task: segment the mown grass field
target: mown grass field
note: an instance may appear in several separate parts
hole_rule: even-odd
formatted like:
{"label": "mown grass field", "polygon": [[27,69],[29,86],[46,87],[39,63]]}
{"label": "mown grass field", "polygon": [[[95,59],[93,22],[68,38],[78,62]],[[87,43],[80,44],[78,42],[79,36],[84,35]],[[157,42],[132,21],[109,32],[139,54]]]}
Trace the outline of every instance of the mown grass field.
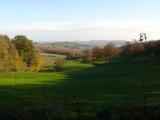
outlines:
{"label": "mown grass field", "polygon": [[[145,96],[148,102],[152,104],[160,104],[160,64],[158,61],[138,62],[130,63],[126,62],[118,61],[114,63],[95,66],[96,65],[86,64],[82,63],[81,60],[76,60],[74,61],[67,61],[64,68],[63,72],[56,72],[48,71],[50,72],[30,73],[32,72],[24,73],[0,73],[0,106],[12,106],[21,104],[25,104],[34,105],[42,103],[46,101],[50,101],[51,100],[59,102],[64,101],[66,102],[79,101],[85,104],[91,105],[96,104],[94,105],[113,104],[118,104],[132,102],[138,102],[143,101],[144,91],[144,86],[145,88]],[[145,81],[145,87],[144,85]]]}

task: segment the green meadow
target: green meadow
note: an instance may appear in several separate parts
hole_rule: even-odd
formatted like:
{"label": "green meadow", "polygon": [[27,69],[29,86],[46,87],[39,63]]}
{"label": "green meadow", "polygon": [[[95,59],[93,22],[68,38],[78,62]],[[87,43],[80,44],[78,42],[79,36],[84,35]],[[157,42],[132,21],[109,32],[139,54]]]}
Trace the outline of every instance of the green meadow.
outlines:
{"label": "green meadow", "polygon": [[[146,100],[149,104],[159,104],[160,98],[160,67],[158,61],[134,62],[133,63],[123,62],[124,60],[119,59],[113,63],[100,64],[96,65],[88,64],[83,63],[81,60],[74,60],[66,61],[62,72],[47,71],[34,73],[30,72],[18,72],[4,73],[0,73],[0,106],[11,106],[24,104],[29,105],[36,105],[43,103],[47,101],[52,101],[61,102],[63,101],[68,102],[79,101],[85,104],[90,105],[118,104],[125,103],[131,103],[144,101],[144,95]],[[49,55],[51,59],[56,56]]]}

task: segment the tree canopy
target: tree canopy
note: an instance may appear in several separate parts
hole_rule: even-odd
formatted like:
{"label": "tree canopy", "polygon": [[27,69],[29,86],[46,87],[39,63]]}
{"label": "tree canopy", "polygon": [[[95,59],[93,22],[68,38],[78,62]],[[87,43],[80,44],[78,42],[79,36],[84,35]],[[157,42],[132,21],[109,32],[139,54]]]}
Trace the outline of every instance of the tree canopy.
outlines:
{"label": "tree canopy", "polygon": [[39,53],[35,48],[32,41],[30,40],[26,37],[21,35],[22,36],[17,36],[12,40],[6,35],[0,35],[0,70],[1,72],[8,71],[24,71],[28,70],[37,71],[39,70],[41,65],[41,61]]}

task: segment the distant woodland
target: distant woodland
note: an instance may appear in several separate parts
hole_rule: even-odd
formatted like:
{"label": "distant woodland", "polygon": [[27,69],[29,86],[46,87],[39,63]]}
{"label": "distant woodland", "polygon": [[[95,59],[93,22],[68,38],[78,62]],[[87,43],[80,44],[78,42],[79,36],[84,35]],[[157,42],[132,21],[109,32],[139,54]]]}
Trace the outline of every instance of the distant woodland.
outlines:
{"label": "distant woodland", "polygon": [[[11,39],[6,35],[0,35],[0,71],[2,72],[15,71],[40,71],[43,63],[40,53],[48,53],[61,54],[66,56],[65,58],[66,60],[83,59],[83,62],[90,63],[96,63],[100,62],[104,63],[109,62],[111,63],[114,57],[123,56],[128,58],[128,61],[147,60],[155,60],[160,58],[160,41],[153,41],[139,42],[141,41],[135,42],[127,42],[122,46],[117,46],[115,43],[111,42],[107,44],[102,47],[92,47],[88,45],[82,45],[67,43],[67,47],[63,43],[63,47],[56,47],[54,46],[46,47],[42,44],[43,45],[36,45],[30,40],[25,36],[21,35],[16,36],[12,39]],[[62,64],[56,62],[55,65],[57,65]],[[58,43],[59,46],[62,46],[62,43]],[[61,61],[65,61],[63,60],[58,60],[58,62]],[[78,48],[76,47],[79,46]]]}

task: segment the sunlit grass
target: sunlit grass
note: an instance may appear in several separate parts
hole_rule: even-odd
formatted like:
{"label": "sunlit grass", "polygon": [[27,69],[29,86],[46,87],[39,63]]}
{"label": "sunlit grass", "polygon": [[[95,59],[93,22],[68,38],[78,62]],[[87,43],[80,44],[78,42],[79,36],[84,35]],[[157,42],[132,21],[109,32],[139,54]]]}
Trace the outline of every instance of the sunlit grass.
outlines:
{"label": "sunlit grass", "polygon": [[142,82],[146,80],[147,86],[147,96],[149,103],[159,104],[160,98],[160,73],[159,75],[160,69],[158,61],[143,62],[135,62],[131,63],[125,62],[120,62],[121,60],[114,63],[109,63],[96,66],[89,64],[82,63],[82,60],[72,60],[66,62],[62,72],[52,72],[54,71],[46,72],[34,73],[30,72],[0,73],[0,105],[15,105],[20,103],[35,104],[41,103],[53,99],[58,101],[65,100],[65,102],[70,102],[76,100],[80,101],[87,104],[109,104],[135,102],[142,100],[143,94]]}

